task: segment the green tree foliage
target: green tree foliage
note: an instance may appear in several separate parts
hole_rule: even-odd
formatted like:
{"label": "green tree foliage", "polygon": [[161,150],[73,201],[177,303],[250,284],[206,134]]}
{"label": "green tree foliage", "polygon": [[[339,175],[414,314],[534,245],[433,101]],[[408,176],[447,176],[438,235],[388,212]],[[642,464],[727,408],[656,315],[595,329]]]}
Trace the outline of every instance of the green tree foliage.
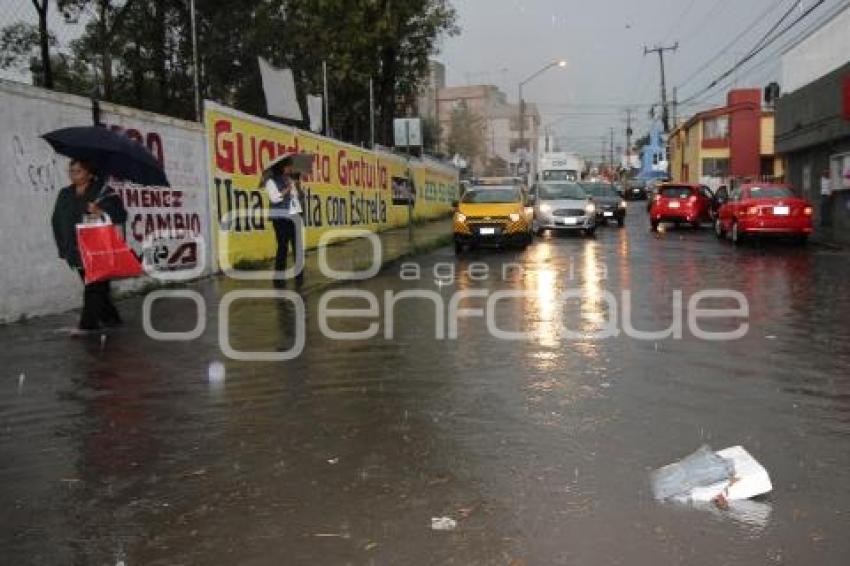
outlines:
{"label": "green tree foliage", "polygon": [[57,44],[56,38],[49,32],[48,23],[49,0],[30,0],[37,16],[37,24],[33,25],[23,22],[16,22],[0,30],[0,68],[15,68],[21,70],[30,60],[41,68],[39,84],[48,88],[54,88],[50,49]]}
{"label": "green tree foliage", "polygon": [[[23,22],[16,22],[0,30],[0,68],[9,69],[9,68],[24,69],[28,67],[31,59],[35,57],[40,44],[39,31],[36,25]],[[56,45],[55,37],[49,37],[49,43],[54,46]]]}
{"label": "green tree foliage", "polygon": [[422,127],[423,147],[424,151],[433,155],[437,155],[441,151],[439,146],[442,133],[442,129],[438,121],[435,117],[427,117],[422,119]]}
{"label": "green tree foliage", "polygon": [[483,118],[470,111],[465,102],[461,102],[453,109],[447,143],[449,155],[459,155],[467,160],[470,166],[480,161],[485,152],[484,123]]}
{"label": "green tree foliage", "polygon": [[[202,95],[254,114],[265,114],[265,101],[256,57],[263,56],[276,66],[293,68],[300,104],[306,117],[306,95],[322,93],[322,61],[327,62],[331,112],[330,123],[335,135],[356,143],[365,142],[369,136],[369,80],[373,79],[376,104],[378,143],[390,144],[392,137],[392,119],[411,107],[441,37],[458,33],[456,12],[447,0],[234,0],[195,0]],[[93,80],[104,99],[190,119],[194,113],[191,25],[188,0],[58,0],[58,6],[67,20],[85,22],[84,34],[72,44],[66,60],[48,59],[58,64],[56,89],[90,95]],[[15,53],[33,54],[33,30],[9,31],[11,45],[21,46]],[[33,62],[32,72],[45,65]],[[26,59],[15,58],[16,65]]]}

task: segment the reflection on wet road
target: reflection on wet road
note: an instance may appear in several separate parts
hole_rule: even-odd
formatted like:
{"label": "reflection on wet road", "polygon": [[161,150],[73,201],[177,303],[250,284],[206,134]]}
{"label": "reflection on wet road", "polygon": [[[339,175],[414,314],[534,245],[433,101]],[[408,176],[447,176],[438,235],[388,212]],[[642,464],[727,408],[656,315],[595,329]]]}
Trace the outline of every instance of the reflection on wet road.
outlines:
{"label": "reflection on wet road", "polygon": [[[71,315],[1,328],[3,375],[0,399],[0,553],[8,564],[299,564],[842,564],[849,554],[850,439],[850,264],[845,253],[771,243],[738,249],[716,241],[708,229],[650,234],[644,208],[637,204],[625,229],[600,229],[596,239],[548,236],[523,252],[480,251],[457,258],[447,249],[419,258],[421,280],[402,280],[398,267],[358,286],[384,299],[384,292],[423,289],[437,292],[446,306],[457,291],[518,292],[497,304],[493,314],[501,330],[533,333],[528,340],[496,340],[481,317],[460,317],[457,339],[435,339],[435,302],[402,299],[394,305],[393,340],[382,317],[376,338],[345,342],[323,338],[317,319],[319,296],[307,303],[307,347],[297,360],[277,364],[228,361],[221,355],[215,319],[198,341],[163,343],[145,338],[140,325],[140,299],[123,303],[130,325],[105,337],[74,341],[54,329],[70,324]],[[648,490],[648,471],[695,450],[702,442],[720,448],[741,443],[771,471],[775,489],[769,497],[726,512],[655,504]],[[632,325],[645,331],[668,328],[675,315],[675,290],[687,299],[705,289],[731,289],[745,294],[750,308],[747,336],[732,342],[701,341],[685,328],[681,339],[638,340],[624,334],[595,341],[592,334],[612,320],[608,297],[615,297],[618,322],[622,322],[624,291],[630,291]],[[241,349],[279,351],[292,345],[292,308],[249,300],[233,307],[230,338]],[[193,306],[185,301],[162,304],[153,311],[162,331],[192,328]],[[212,314],[232,282],[211,281],[199,286]],[[453,532],[432,532],[430,518],[446,516],[460,522]],[[367,330],[368,319],[333,320],[335,330]],[[561,312],[557,298],[571,288],[582,296]],[[225,375],[210,379],[210,363],[224,361]],[[728,323],[711,321],[705,326],[722,331]],[[564,334],[564,317],[575,335]]]}

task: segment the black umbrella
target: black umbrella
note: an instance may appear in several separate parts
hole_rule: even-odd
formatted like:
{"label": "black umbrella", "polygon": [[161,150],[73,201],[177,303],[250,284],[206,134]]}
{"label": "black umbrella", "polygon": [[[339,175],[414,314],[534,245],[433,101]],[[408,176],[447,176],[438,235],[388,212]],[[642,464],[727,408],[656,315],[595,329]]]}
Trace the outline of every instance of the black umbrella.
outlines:
{"label": "black umbrella", "polygon": [[65,128],[53,131],[42,136],[53,148],[56,152],[70,158],[90,162],[100,174],[109,175],[138,184],[152,186],[170,186],[162,167],[153,155],[143,145],[121,133],[95,126]]}

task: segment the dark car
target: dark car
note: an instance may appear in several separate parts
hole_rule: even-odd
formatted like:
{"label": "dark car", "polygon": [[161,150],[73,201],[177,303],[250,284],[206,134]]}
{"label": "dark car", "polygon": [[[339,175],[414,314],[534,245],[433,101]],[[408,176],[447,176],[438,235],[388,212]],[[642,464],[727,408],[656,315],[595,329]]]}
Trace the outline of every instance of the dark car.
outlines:
{"label": "dark car", "polygon": [[599,182],[595,183],[581,183],[581,185],[589,197],[591,197],[596,206],[596,217],[598,223],[604,223],[610,220],[616,220],[620,227],[624,226],[627,206],[625,201],[617,190],[615,185],[610,183]]}
{"label": "dark car", "polygon": [[632,180],[624,183],[623,197],[627,200],[647,200],[647,187],[645,181],[637,180]]}

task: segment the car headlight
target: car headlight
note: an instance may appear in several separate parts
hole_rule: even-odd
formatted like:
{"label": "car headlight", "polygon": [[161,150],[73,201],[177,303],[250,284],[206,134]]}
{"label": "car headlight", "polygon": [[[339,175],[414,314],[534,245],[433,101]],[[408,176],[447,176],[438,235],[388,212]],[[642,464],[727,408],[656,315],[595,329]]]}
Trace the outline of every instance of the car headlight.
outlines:
{"label": "car headlight", "polygon": [[548,213],[550,213],[552,210],[552,206],[548,204],[542,204],[540,207],[541,212]]}
{"label": "car headlight", "polygon": [[516,213],[511,213],[509,216],[510,220],[513,222],[518,222],[520,219],[521,218],[520,214]]}
{"label": "car headlight", "polygon": [[624,209],[628,208],[627,207],[627,204],[625,200],[621,200],[619,204],[619,208]]}
{"label": "car headlight", "polygon": [[588,203],[585,208],[585,212],[588,214],[592,214],[596,212],[596,207],[594,203]]}
{"label": "car headlight", "polygon": [[456,212],[458,213],[455,213],[455,220],[458,222],[463,223],[466,221],[467,217],[466,215],[460,212]]}

